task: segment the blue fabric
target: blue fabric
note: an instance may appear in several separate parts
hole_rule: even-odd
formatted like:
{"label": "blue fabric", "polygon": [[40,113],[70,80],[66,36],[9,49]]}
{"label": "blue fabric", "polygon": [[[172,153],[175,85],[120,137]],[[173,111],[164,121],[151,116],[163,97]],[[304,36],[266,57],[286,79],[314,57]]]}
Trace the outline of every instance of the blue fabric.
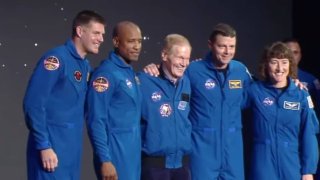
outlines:
{"label": "blue fabric", "polygon": [[135,74],[131,66],[127,64],[122,60],[112,51],[109,55],[108,59],[104,60],[98,68],[94,72],[91,78],[87,97],[88,115],[88,119],[87,124],[89,136],[93,146],[96,172],[98,177],[100,176],[101,163],[106,162],[112,162],[115,167],[120,180],[136,180],[140,179],[141,165],[141,135],[140,129],[141,107],[141,98],[140,87],[136,81]]}
{"label": "blue fabric", "polygon": [[313,174],[316,172],[318,159],[318,148],[316,134],[319,130],[318,120],[312,107],[310,96],[307,92],[296,87],[290,79],[289,87],[282,92],[265,82],[258,82],[251,85],[248,91],[248,104],[252,111],[252,119],[253,135],[254,141],[252,155],[252,162],[250,171],[251,179],[267,180],[271,179],[278,180],[300,180],[303,174]]}
{"label": "blue fabric", "polygon": [[166,160],[165,168],[178,168],[182,167],[182,160],[184,156],[190,153],[191,149],[191,124],[188,118],[188,115],[190,110],[189,103],[191,90],[189,78],[183,77],[178,80],[177,85],[175,85],[167,79],[165,77],[163,71],[160,77],[153,77],[144,73],[140,73],[139,77],[141,84],[141,90],[143,94],[142,113],[142,149],[144,153],[150,156],[163,156]]}
{"label": "blue fabric", "polygon": [[[24,98],[23,107],[27,126],[29,129],[29,135],[27,153],[28,179],[32,180],[55,179],[63,180],[66,179],[80,179],[80,170],[82,147],[85,96],[87,88],[87,81],[90,70],[89,64],[87,60],[80,57],[77,52],[72,41],[70,40],[63,45],[51,50],[43,55],[39,61],[32,75]],[[42,164],[39,154],[39,150],[51,148],[56,152],[58,159],[58,166],[55,171],[49,173],[43,170]]]}
{"label": "blue fabric", "polygon": [[191,158],[191,172],[193,180],[228,179],[240,180],[244,179],[243,152],[241,113],[241,107],[245,88],[251,83],[251,77],[246,68],[243,64],[235,60],[231,60],[225,75],[215,69],[212,60],[212,55],[210,52],[205,59],[201,61],[192,62],[187,69],[186,74],[189,78],[191,83],[191,97],[189,118],[191,121],[193,129],[192,134],[192,140],[193,146]]}

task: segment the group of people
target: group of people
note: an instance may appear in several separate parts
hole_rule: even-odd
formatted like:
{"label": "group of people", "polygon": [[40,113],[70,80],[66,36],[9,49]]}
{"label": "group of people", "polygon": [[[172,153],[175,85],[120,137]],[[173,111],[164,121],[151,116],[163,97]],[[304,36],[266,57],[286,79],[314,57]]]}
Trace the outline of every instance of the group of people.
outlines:
{"label": "group of people", "polygon": [[[245,65],[234,59],[236,48],[236,31],[228,24],[220,23],[215,26],[208,40],[209,52],[204,59],[190,62],[192,47],[187,38],[178,34],[169,34],[164,39],[160,65],[151,64],[145,67],[145,72],[136,73],[131,66],[132,62],[138,61],[142,46],[142,33],[138,25],[129,21],[119,22],[113,30],[112,39],[114,48],[96,69],[92,70],[86,57],[87,54],[97,54],[105,32],[105,22],[102,16],[93,11],[85,10],[78,13],[73,22],[72,38],[63,45],[49,51],[42,56],[35,69],[29,82],[23,105],[29,135],[27,153],[28,179],[56,179],[63,180],[80,179],[80,169],[82,148],[83,126],[85,119],[93,153],[94,166],[97,179],[124,180],[207,180],[212,179],[230,180],[259,179],[312,180],[317,170],[318,156],[318,145],[316,137],[319,127],[312,100],[307,90],[297,87],[293,80],[297,78],[296,64],[293,51],[285,42],[275,42],[265,49],[260,66],[260,80],[254,82]],[[250,120],[246,120],[253,132],[252,136],[243,138],[252,138],[249,172],[245,178],[241,111],[245,109],[250,109]],[[317,83],[315,89],[320,89]]]}

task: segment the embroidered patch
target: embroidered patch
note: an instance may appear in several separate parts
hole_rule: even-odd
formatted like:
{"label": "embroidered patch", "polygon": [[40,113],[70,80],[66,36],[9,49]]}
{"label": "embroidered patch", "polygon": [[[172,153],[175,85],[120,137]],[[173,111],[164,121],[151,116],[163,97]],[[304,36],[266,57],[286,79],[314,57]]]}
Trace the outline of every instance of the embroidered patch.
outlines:
{"label": "embroidered patch", "polygon": [[294,102],[284,101],[284,109],[295,110],[299,110],[300,108],[300,103],[298,102]]}
{"label": "embroidered patch", "polygon": [[242,85],[241,80],[229,80],[229,88],[232,89],[237,89],[242,88]]}
{"label": "embroidered patch", "polygon": [[152,94],[151,99],[155,102],[156,102],[161,100],[161,96],[162,97],[160,92],[155,92],[153,93]]}
{"label": "embroidered patch", "polygon": [[82,73],[80,71],[76,71],[74,72],[74,76],[76,80],[76,81],[80,82],[82,78]]}
{"label": "embroidered patch", "polygon": [[135,80],[138,85],[140,85],[140,80],[138,76],[135,76]]}
{"label": "embroidered patch", "polygon": [[307,99],[309,108],[314,108],[314,106],[311,96],[308,96]]}
{"label": "embroidered patch", "polygon": [[55,56],[52,56],[48,57],[48,58],[44,60],[44,65],[45,69],[50,70],[48,71],[52,71],[58,69],[60,65],[58,58],[55,57]]}
{"label": "embroidered patch", "polygon": [[213,89],[214,88],[216,84],[214,80],[212,79],[208,79],[207,81],[206,79],[205,85],[206,89]]}
{"label": "embroidered patch", "polygon": [[266,106],[270,106],[274,103],[274,99],[270,97],[268,97],[263,100],[263,104]]}
{"label": "embroidered patch", "polygon": [[132,82],[128,79],[126,79],[126,85],[130,88],[132,88]]}
{"label": "embroidered patch", "polygon": [[187,105],[187,102],[185,101],[180,101],[178,107],[178,109],[183,110],[185,110]]}
{"label": "embroidered patch", "polygon": [[103,92],[107,90],[109,86],[109,84],[108,80],[104,77],[99,77],[97,78],[93,81],[93,85],[94,89],[98,92]]}
{"label": "embroidered patch", "polygon": [[160,109],[160,113],[162,117],[167,117],[171,115],[172,111],[172,109],[170,105],[168,104],[164,104],[162,105],[161,105]]}

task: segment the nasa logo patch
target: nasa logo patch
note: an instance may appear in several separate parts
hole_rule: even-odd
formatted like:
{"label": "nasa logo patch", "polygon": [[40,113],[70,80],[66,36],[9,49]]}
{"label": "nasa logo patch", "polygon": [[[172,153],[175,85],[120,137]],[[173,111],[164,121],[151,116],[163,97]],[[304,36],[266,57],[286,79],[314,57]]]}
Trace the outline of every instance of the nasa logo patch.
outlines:
{"label": "nasa logo patch", "polygon": [[161,99],[161,93],[159,92],[153,92],[151,96],[151,99],[155,102],[162,100]]}
{"label": "nasa logo patch", "polygon": [[208,89],[213,89],[214,88],[216,84],[214,80],[213,79],[210,79],[206,80],[205,84],[205,88]]}

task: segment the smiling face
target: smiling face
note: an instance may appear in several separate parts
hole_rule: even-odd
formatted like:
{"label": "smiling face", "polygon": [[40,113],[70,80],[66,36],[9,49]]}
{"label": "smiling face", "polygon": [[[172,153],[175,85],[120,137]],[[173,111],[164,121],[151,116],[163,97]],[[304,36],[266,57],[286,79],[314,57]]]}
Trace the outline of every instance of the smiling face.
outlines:
{"label": "smiling face", "polygon": [[128,23],[130,24],[125,24],[118,27],[117,37],[116,35],[113,39],[113,42],[114,46],[117,50],[117,52],[128,64],[132,61],[138,61],[138,60],[142,46],[142,37],[141,32],[138,26]]}
{"label": "smiling face", "polygon": [[210,40],[208,41],[208,45],[212,52],[213,56],[213,62],[216,68],[219,69],[223,69],[227,67],[229,63],[233,58],[235,54],[236,48],[236,37],[222,36],[224,35],[219,34],[215,37],[214,41]]}
{"label": "smiling face", "polygon": [[105,33],[105,27],[103,24],[96,22],[92,21],[87,25],[79,26],[80,36],[81,41],[83,46],[83,49],[84,53],[88,54],[89,53],[96,54],[99,52],[99,48],[101,44],[104,40],[103,36]]}
{"label": "smiling face", "polygon": [[279,88],[284,87],[287,85],[287,78],[289,74],[290,64],[289,59],[285,58],[281,59],[275,58],[271,58],[268,63],[267,66],[267,70],[269,79],[274,86]]}
{"label": "smiling face", "polygon": [[165,50],[162,52],[162,56],[163,62],[164,65],[171,75],[172,77],[177,79],[183,76],[183,74],[185,70],[189,64],[190,57],[191,51],[191,47],[188,45],[173,45],[171,49],[169,50]]}

